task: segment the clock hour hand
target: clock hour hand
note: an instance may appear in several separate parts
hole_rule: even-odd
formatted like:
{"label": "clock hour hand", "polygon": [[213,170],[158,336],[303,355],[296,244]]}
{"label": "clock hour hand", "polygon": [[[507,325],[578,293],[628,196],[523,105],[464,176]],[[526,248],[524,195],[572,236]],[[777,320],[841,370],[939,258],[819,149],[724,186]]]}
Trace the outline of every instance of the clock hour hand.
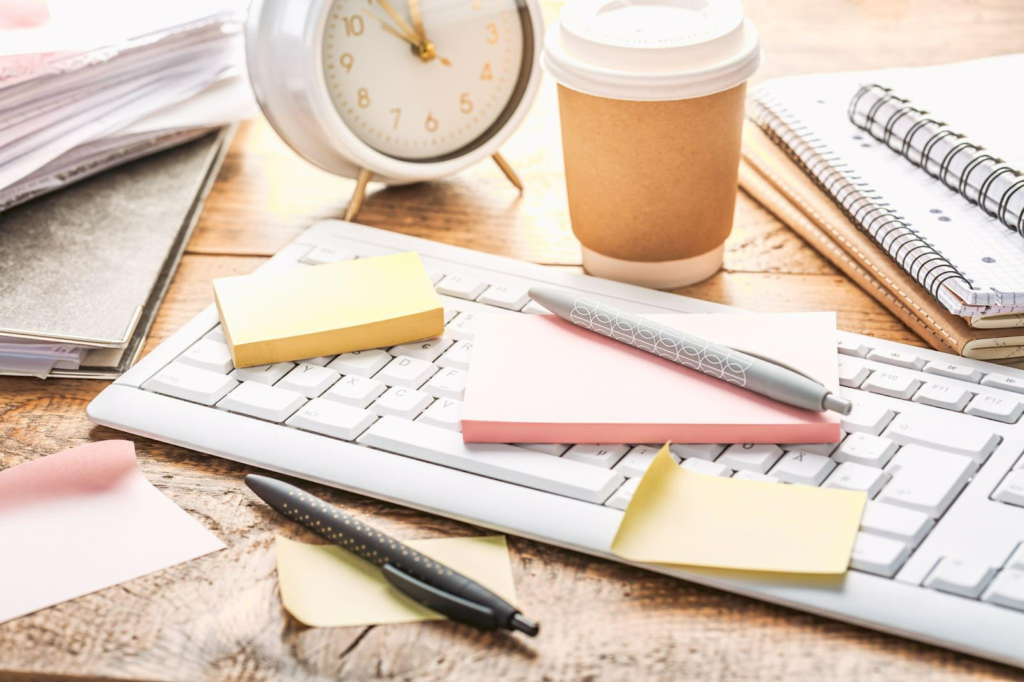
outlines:
{"label": "clock hour hand", "polygon": [[[395,28],[384,19],[368,9],[364,8],[364,13],[379,22],[384,30],[412,45],[415,53],[425,62],[436,59],[446,66],[451,66],[451,61],[437,54],[433,44],[428,41],[421,41],[419,37],[402,19],[399,23],[399,28]],[[386,0],[379,0],[382,7],[391,8],[386,4]],[[401,19],[397,13],[391,16]]]}

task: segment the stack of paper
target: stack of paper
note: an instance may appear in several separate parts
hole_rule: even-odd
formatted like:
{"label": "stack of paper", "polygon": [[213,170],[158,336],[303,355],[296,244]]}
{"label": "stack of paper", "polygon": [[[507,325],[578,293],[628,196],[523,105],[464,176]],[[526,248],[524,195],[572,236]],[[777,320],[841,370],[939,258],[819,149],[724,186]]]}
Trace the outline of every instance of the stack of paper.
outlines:
{"label": "stack of paper", "polygon": [[[188,142],[254,113],[255,103],[245,77],[243,36],[244,0],[179,0],[173,3],[140,3],[129,0],[51,0],[21,22],[0,24],[0,212],[125,163]],[[6,324],[0,336],[0,372],[46,376],[55,370],[77,371],[88,348],[124,348],[130,329],[111,343],[76,343],[75,336]],[[68,216],[68,222],[82,227],[80,216]],[[78,236],[94,246],[90,230]],[[7,258],[26,258],[32,255],[8,253]],[[13,228],[12,215],[0,217]],[[19,283],[6,281],[6,289]]]}

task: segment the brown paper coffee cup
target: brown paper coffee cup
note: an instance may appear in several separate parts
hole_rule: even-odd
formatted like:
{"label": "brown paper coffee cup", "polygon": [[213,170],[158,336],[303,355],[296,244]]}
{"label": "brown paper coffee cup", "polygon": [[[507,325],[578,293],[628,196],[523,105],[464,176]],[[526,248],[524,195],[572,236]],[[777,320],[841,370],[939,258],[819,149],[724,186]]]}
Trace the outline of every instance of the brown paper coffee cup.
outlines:
{"label": "brown paper coffee cup", "polygon": [[761,62],[756,28],[744,18],[740,0],[568,0],[558,21],[547,32],[542,62],[557,82],[568,200],[572,229],[581,243],[584,267],[591,274],[658,288],[676,288],[708,278],[721,267],[725,241],[731,231],[736,197],[746,81]]}
{"label": "brown paper coffee cup", "polygon": [[655,263],[698,257],[720,248],[731,232],[737,184],[745,92],[744,83],[726,91],[702,97],[672,101],[630,101],[597,97],[559,86],[559,101],[568,201],[573,231],[585,248],[614,259]]}

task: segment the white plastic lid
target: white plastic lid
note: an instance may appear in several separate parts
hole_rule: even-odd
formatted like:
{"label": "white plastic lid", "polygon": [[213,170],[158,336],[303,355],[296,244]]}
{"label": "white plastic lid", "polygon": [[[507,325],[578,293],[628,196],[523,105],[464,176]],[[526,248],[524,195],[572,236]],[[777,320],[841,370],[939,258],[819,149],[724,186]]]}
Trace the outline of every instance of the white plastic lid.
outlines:
{"label": "white plastic lid", "polygon": [[559,19],[547,32],[542,60],[545,70],[563,86],[587,94],[614,99],[645,101],[677,100],[703,96],[727,90],[745,81],[756,71],[761,59],[758,35],[752,23],[745,19],[740,0],[568,0]]}

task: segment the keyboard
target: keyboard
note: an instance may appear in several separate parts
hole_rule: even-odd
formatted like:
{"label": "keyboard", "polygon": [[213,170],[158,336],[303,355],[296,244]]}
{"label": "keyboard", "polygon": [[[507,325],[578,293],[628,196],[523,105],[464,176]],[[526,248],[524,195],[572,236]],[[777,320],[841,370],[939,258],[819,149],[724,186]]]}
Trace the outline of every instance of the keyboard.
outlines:
{"label": "keyboard", "polygon": [[[464,444],[460,432],[460,411],[477,320],[481,314],[533,314],[545,312],[526,297],[530,285],[561,286],[639,313],[732,311],[720,305],[561,271],[339,221],[323,221],[312,226],[259,270],[268,271],[406,251],[419,252],[445,307],[446,333],[439,338],[387,348],[235,370],[213,304],[94,398],[87,415],[96,423],[221,457],[615,561],[609,547],[634,489],[657,451],[658,444]],[[647,565],[641,567],[693,582],[1024,667],[1024,371],[840,331],[836,348],[842,395],[856,404],[842,422],[843,439],[839,444],[675,444],[670,449],[681,466],[710,475],[867,491],[869,497],[848,574],[821,579]]]}

